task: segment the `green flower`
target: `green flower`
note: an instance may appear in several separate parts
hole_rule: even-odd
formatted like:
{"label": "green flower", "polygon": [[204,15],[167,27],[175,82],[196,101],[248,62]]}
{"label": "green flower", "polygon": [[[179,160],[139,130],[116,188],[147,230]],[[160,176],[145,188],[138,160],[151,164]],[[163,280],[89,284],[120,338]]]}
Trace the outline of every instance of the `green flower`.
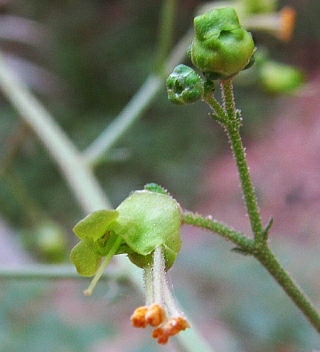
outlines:
{"label": "green flower", "polygon": [[234,9],[230,7],[214,9],[194,19],[195,37],[189,49],[189,53],[192,63],[201,71],[208,74],[211,79],[228,79],[249,66],[253,63],[253,54],[255,50],[255,46],[251,34],[244,29],[240,24],[236,13]]}
{"label": "green flower", "polygon": [[[190,327],[189,323],[185,317],[179,310],[175,302],[166,277],[166,272],[172,265],[181,247],[180,232],[181,221],[180,206],[164,189],[155,184],[147,184],[144,190],[135,192],[122,202],[116,210],[99,210],[92,213],[78,223],[73,229],[75,233],[81,240],[71,251],[71,259],[80,275],[89,276],[96,274],[87,290],[83,292],[89,296],[113,255],[126,253],[132,262],[143,269],[144,273],[146,296],[146,305],[136,309],[131,317],[132,326],[141,328],[149,326],[153,327],[152,337],[156,339],[159,344],[166,344],[169,338]],[[101,265],[101,257],[105,257],[104,261]]]}
{"label": "green flower", "polygon": [[82,240],[72,249],[70,257],[79,274],[83,276],[92,276],[99,270],[102,258],[108,261],[116,254],[127,254],[130,260],[138,266],[144,268],[152,262],[152,254],[156,248],[161,247],[164,254],[167,271],[171,267],[181,247],[180,232],[180,205],[159,187],[159,192],[144,190],[135,192],[121,203],[116,210],[99,210],[90,214],[78,223],[72,231]]}

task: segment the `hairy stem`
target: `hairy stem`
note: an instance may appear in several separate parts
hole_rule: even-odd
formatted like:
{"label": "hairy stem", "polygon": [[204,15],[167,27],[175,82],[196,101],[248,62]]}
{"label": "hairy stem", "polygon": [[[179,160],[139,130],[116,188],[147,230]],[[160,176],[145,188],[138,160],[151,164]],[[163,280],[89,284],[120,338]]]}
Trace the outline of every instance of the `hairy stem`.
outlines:
{"label": "hairy stem", "polygon": [[189,211],[182,211],[182,223],[185,224],[191,225],[205,229],[218,234],[227,240],[232,242],[238,246],[244,252],[248,253],[252,252],[254,241],[248,238],[244,235],[231,229],[225,225],[215,220],[210,217],[204,217],[198,214],[193,213]]}
{"label": "hairy stem", "polygon": [[309,321],[314,328],[320,333],[320,316],[318,312],[299,286],[295,283],[288,273],[284,270],[276,258],[267,245],[261,247],[254,253],[254,257],[261,263],[291,299]]}
{"label": "hairy stem", "polygon": [[247,162],[245,150],[243,146],[240,131],[241,122],[237,116],[237,112],[234,103],[233,88],[231,79],[220,83],[224,105],[228,118],[225,122],[224,126],[228,135],[237,168],[246,207],[252,230],[256,241],[263,242],[265,238],[258,205],[253,185],[251,179]]}
{"label": "hairy stem", "polygon": [[227,114],[229,119],[236,120],[236,112],[234,96],[232,78],[228,80],[220,81],[220,90],[221,90],[223,106]]}

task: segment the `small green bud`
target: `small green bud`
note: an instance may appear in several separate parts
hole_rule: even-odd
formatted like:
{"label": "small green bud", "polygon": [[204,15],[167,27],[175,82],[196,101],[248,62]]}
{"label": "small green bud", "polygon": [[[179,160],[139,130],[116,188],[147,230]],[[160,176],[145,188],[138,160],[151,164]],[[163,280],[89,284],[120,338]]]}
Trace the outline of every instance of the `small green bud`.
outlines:
{"label": "small green bud", "polygon": [[264,89],[268,92],[274,94],[286,94],[291,93],[299,88],[303,85],[304,81],[304,77],[302,72],[298,69],[292,66],[272,61],[267,61],[261,65],[260,74],[260,81]]}
{"label": "small green bud", "polygon": [[230,7],[214,9],[194,19],[195,37],[189,49],[189,55],[193,64],[201,71],[210,75],[210,79],[227,79],[231,77],[247,67],[250,63],[255,50],[255,46],[251,34],[244,29],[240,24],[236,13],[234,9]]}
{"label": "small green bud", "polygon": [[166,81],[168,98],[171,102],[177,104],[181,105],[193,103],[202,98],[203,90],[203,83],[201,77],[191,68],[185,65],[181,64],[177,66],[169,76]]}

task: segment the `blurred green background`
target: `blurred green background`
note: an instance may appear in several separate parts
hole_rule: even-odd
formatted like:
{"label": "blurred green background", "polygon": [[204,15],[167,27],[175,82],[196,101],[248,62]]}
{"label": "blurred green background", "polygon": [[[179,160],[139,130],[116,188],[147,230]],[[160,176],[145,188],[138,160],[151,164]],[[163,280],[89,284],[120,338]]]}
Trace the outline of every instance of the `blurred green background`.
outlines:
{"label": "blurred green background", "polygon": [[[117,115],[143,83],[153,69],[157,45],[159,16],[162,1],[102,0],[81,1],[75,0],[5,0],[0,2],[0,47],[8,62],[32,89],[79,148],[85,149]],[[214,349],[219,352],[248,351],[308,351],[320,349],[320,339],[293,305],[254,260],[231,252],[232,246],[217,237],[198,230],[183,228],[182,233],[184,245],[171,275],[177,297],[183,309]],[[126,281],[109,280],[101,283],[91,299],[81,296],[88,281],[57,280],[18,280],[1,278],[0,351],[131,351],[175,351],[174,344],[159,348],[146,332],[130,327],[129,317],[137,305],[143,304],[143,297]],[[213,210],[206,204],[211,201],[219,213],[219,206],[228,220],[228,195],[222,197],[221,204],[217,203],[207,179],[211,169],[224,168],[220,158],[229,155],[228,144],[220,127],[208,118],[208,108],[200,103],[185,107],[177,107],[168,103],[164,87],[143,116],[116,145],[107,157],[96,169],[96,175],[115,207],[134,189],[141,189],[146,182],[156,182],[167,188],[183,207],[209,214]],[[48,153],[3,96],[0,96],[0,152],[0,244],[3,249],[0,264],[13,265],[35,262],[44,263],[68,262],[68,253],[76,239],[71,230],[83,214]],[[303,69],[309,83],[320,76],[320,6],[318,0],[279,1],[279,8],[287,4],[297,10],[297,24],[292,40],[286,44],[267,34],[255,34],[257,45],[267,48],[272,58]],[[260,86],[257,77],[248,75],[236,83],[236,100],[246,120],[242,130],[245,144],[253,149],[264,138],[272,135],[282,108],[293,106],[302,96],[297,94],[288,98],[268,94]],[[284,264],[319,307],[320,240],[304,241],[298,233],[293,237],[278,235],[272,239],[276,251]],[[191,25],[199,0],[178,1],[174,37],[175,44]],[[311,201],[317,212],[320,202],[318,196]],[[312,107],[317,98],[311,96],[308,106]],[[320,230],[308,231],[308,236],[317,235]],[[43,219],[50,219],[50,225],[43,227]],[[58,224],[59,232],[52,230],[52,224]],[[320,105],[313,114],[319,119]],[[272,208],[277,212],[272,214],[276,218],[281,208]],[[295,154],[298,169],[299,154]]]}

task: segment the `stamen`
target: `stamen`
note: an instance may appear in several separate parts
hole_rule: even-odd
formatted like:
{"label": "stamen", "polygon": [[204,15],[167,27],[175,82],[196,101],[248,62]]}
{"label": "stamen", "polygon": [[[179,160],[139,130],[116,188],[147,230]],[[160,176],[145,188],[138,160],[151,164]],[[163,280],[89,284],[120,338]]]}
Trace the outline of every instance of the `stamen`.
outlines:
{"label": "stamen", "polygon": [[165,311],[161,306],[157,304],[154,304],[149,307],[147,312],[145,316],[146,320],[148,324],[154,327],[158,326],[163,323],[166,319],[166,315]]}
{"label": "stamen", "polygon": [[145,318],[148,308],[147,306],[141,306],[143,307],[139,307],[136,309],[131,317],[131,322],[134,327],[141,328],[145,328],[148,324]]}
{"label": "stamen", "polygon": [[147,267],[143,269],[144,288],[145,293],[146,305],[151,305],[154,301],[154,293],[153,282],[152,271],[152,267]]}
{"label": "stamen", "polygon": [[169,319],[163,326],[162,326],[154,330],[152,334],[152,337],[157,339],[158,344],[166,344],[168,341],[169,337],[173,336],[186,329],[190,327],[190,325],[187,320],[182,317],[177,317]]}
{"label": "stamen", "polygon": [[[155,328],[152,333],[152,337],[156,339],[159,344],[166,344],[171,336],[173,336],[191,326],[179,310],[176,305],[166,277],[165,262],[162,247],[157,247],[154,252],[153,257],[153,265],[144,269],[144,280],[146,296],[146,306],[143,306],[136,309],[131,317],[133,327],[144,328],[149,325]],[[167,318],[167,312],[170,316]]]}
{"label": "stamen", "polygon": [[165,278],[165,265],[163,253],[162,249],[160,246],[155,249],[153,257],[153,284],[154,298],[154,302],[159,304],[163,304],[163,299],[162,295],[163,291],[163,285]]}

